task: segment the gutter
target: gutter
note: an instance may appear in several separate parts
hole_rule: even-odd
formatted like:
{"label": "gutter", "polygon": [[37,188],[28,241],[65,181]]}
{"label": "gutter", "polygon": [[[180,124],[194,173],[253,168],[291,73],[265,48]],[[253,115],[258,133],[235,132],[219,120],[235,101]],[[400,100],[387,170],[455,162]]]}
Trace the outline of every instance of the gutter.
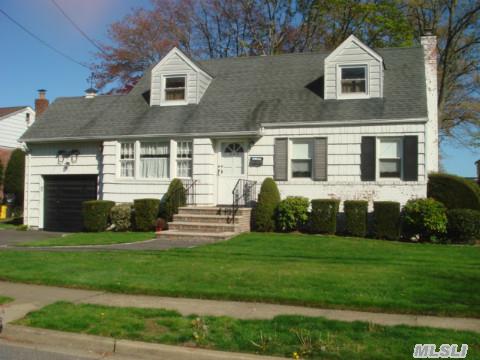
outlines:
{"label": "gutter", "polygon": [[421,118],[392,119],[380,119],[358,120],[338,121],[296,122],[274,123],[262,123],[261,126],[268,128],[300,127],[316,127],[339,126],[343,126],[356,125],[356,126],[367,125],[397,124],[426,123],[429,120],[426,116]]}
{"label": "gutter", "polygon": [[20,141],[28,143],[62,142],[63,141],[83,141],[94,140],[103,141],[125,139],[158,138],[172,138],[193,137],[191,138],[200,137],[238,137],[257,136],[261,136],[261,133],[258,129],[253,131],[224,132],[200,133],[178,133],[156,134],[128,135],[106,136],[96,136],[74,137],[43,138],[37,138],[31,139],[25,138],[21,138]]}

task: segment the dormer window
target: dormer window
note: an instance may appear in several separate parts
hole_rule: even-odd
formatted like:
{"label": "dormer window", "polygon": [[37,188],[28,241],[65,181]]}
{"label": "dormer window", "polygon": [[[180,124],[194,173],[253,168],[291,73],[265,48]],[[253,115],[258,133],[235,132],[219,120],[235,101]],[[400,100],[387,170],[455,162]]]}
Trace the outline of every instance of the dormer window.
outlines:
{"label": "dormer window", "polygon": [[366,88],[367,70],[367,66],[340,66],[341,84],[341,95],[350,95],[367,94]]}
{"label": "dormer window", "polygon": [[171,77],[165,77],[165,101],[170,102],[184,102],[186,98],[186,76],[173,76]]}

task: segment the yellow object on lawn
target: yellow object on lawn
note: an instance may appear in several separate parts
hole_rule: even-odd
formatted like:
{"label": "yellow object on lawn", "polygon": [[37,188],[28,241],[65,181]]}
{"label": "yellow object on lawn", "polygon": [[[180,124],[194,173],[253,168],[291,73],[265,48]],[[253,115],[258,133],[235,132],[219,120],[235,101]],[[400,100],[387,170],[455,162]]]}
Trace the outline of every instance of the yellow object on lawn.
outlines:
{"label": "yellow object on lawn", "polygon": [[0,208],[0,220],[6,219],[7,217],[7,206],[5,205],[1,205]]}

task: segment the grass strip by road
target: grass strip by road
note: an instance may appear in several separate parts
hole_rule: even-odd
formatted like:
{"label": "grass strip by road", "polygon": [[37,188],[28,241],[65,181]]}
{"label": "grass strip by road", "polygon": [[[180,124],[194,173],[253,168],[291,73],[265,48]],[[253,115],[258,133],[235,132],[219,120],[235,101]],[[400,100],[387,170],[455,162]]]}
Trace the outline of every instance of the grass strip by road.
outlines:
{"label": "grass strip by road", "polygon": [[128,243],[147,240],[155,238],[155,234],[152,232],[100,232],[98,233],[77,233],[69,234],[59,237],[36,241],[32,241],[18,244],[15,246],[24,247],[69,246],[98,245],[104,245]]}
{"label": "grass strip by road", "polygon": [[415,344],[420,343],[437,344],[450,343],[469,344],[468,359],[480,359],[480,343],[478,334],[449,330],[401,326],[389,327],[360,322],[351,323],[315,318],[295,316],[278,316],[271,320],[242,320],[226,317],[198,316],[194,315],[185,317],[174,311],[157,309],[124,308],[62,302],[58,302],[31,313],[16,323],[26,326],[141,341],[229,351],[314,359],[401,359],[410,358]]}
{"label": "grass strip by road", "polygon": [[0,251],[0,279],[21,282],[101,290],[113,292],[184,297],[268,302],[318,307],[396,313],[424,314],[448,316],[480,317],[480,247],[418,244],[326,236],[251,233],[242,235],[228,241],[195,248],[153,252],[138,251],[118,252],[60,252]]}
{"label": "grass strip by road", "polygon": [[15,299],[13,299],[9,297],[4,296],[0,296],[0,305],[8,303],[13,301]]}

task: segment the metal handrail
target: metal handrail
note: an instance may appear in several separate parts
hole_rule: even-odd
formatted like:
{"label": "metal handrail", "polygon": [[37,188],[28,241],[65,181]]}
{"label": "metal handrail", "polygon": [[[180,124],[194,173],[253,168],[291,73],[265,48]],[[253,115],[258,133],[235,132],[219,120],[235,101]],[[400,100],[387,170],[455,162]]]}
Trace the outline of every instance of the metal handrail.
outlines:
{"label": "metal handrail", "polygon": [[243,179],[239,179],[236,184],[232,192],[233,199],[232,204],[232,218],[231,222],[235,225],[235,217],[238,210],[240,206],[245,206],[252,207],[253,203],[256,199],[256,186],[257,182],[255,181]]}
{"label": "metal handrail", "polygon": [[[198,180],[186,179],[188,180],[182,180],[183,187],[178,189],[169,195],[169,199],[175,199],[176,204],[179,204],[182,206],[187,205],[196,205],[196,187]],[[182,199],[182,191],[185,198],[185,204],[180,204]]]}

